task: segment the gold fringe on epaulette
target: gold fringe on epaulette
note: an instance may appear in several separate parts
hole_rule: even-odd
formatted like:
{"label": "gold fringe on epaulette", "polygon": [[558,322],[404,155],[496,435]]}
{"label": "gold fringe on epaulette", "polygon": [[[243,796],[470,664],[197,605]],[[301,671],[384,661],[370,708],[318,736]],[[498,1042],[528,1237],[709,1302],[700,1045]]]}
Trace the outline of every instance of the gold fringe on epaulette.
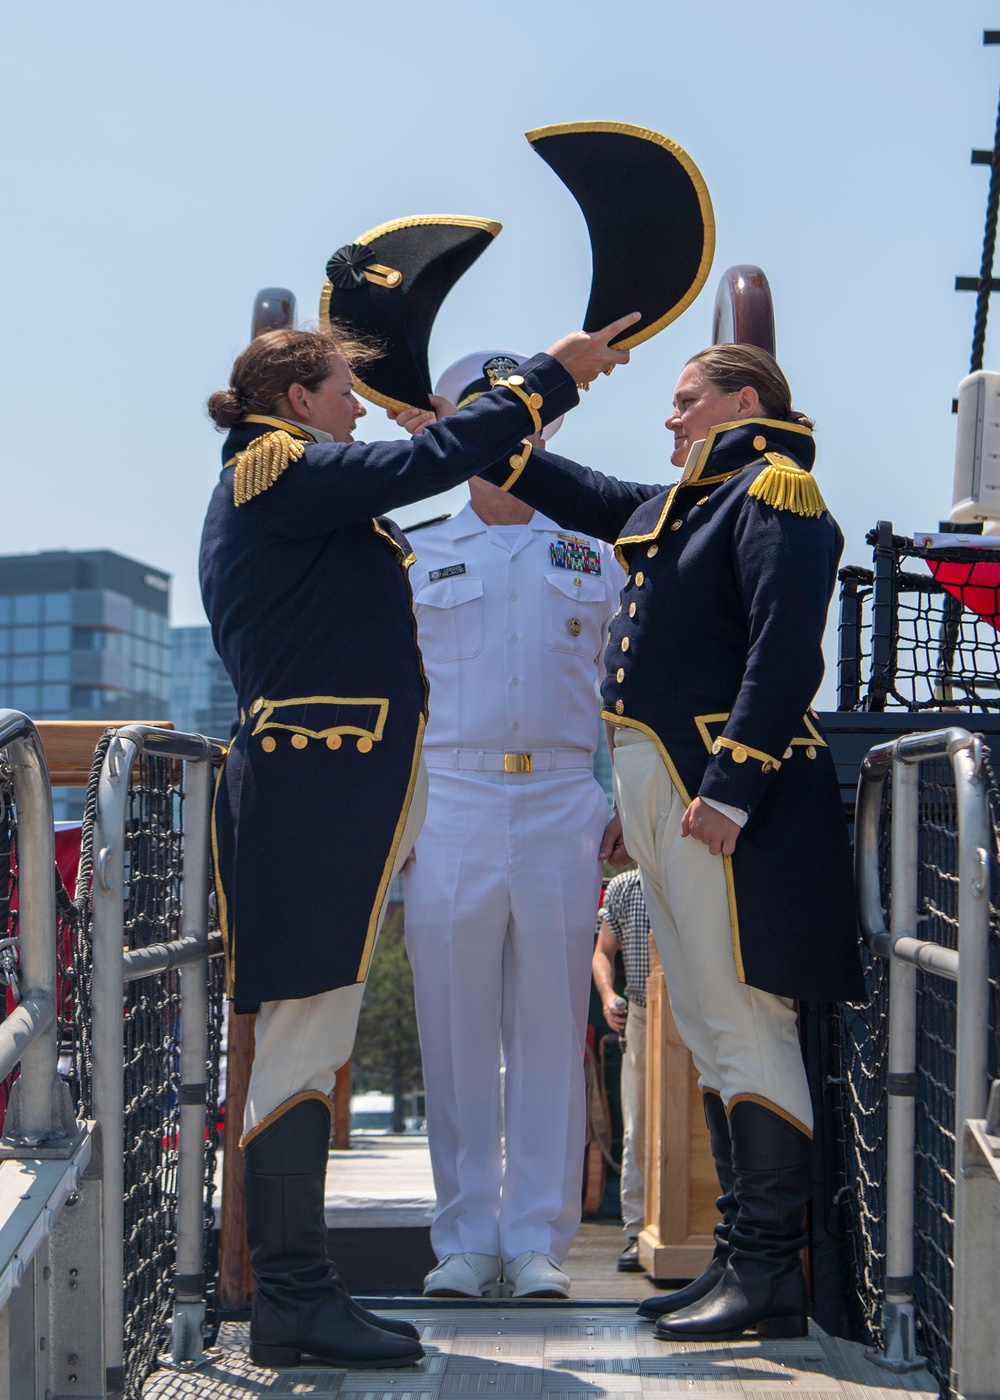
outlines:
{"label": "gold fringe on epaulette", "polygon": [[749,488],[748,493],[776,509],[789,511],[803,517],[818,517],[824,513],[826,506],[818,486],[810,473],[798,466],[789,458],[777,453],[764,453],[768,465],[756,478]]}
{"label": "gold fringe on epaulette", "polygon": [[235,469],[233,486],[234,503],[237,508],[270,488],[291,463],[298,460],[304,454],[306,443],[280,430],[265,435],[257,439],[235,457]]}

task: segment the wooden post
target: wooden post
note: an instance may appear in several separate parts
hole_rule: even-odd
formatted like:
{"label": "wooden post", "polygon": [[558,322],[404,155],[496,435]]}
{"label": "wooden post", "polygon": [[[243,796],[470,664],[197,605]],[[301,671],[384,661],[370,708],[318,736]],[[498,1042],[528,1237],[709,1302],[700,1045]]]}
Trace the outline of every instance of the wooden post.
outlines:
{"label": "wooden post", "polygon": [[247,1242],[242,1153],[239,1146],[254,1050],[255,1016],[237,1014],[229,1007],[225,1120],[223,1152],[223,1175],[219,1251],[218,1307],[229,1312],[243,1310],[249,1306],[253,1290],[253,1283]]}
{"label": "wooden post", "polygon": [[678,1033],[671,1014],[662,968],[650,933],[650,975],[647,985],[647,1033],[646,1088],[647,1126],[645,1204],[646,1224],[639,1237],[639,1258],[644,1270],[655,1279],[692,1279],[708,1265],[714,1247],[713,1230],[718,1218],[715,1202],[718,1188],[695,1066]]}
{"label": "wooden post", "polygon": [[337,1071],[333,1097],[333,1124],[332,1145],[335,1150],[346,1150],[351,1147],[350,1134],[351,1065],[349,1060]]}

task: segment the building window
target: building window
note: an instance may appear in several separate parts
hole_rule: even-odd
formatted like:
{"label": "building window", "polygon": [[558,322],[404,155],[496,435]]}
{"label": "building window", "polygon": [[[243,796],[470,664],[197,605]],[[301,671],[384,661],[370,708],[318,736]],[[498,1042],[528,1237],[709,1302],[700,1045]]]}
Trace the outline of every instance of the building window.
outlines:
{"label": "building window", "polygon": [[22,626],[13,629],[13,651],[17,654],[24,654],[39,652],[39,628]]}
{"label": "building window", "polygon": [[41,698],[43,710],[49,713],[58,715],[63,713],[69,708],[69,687],[65,685],[43,685],[41,689]]}
{"label": "building window", "polygon": [[18,656],[13,659],[13,683],[34,682],[38,679],[38,658],[34,656],[22,657]]}
{"label": "building window", "polygon": [[71,618],[71,598],[69,593],[51,593],[43,596],[44,621],[49,622],[69,622]]}
{"label": "building window", "polygon": [[24,594],[13,596],[13,621],[20,623],[38,623],[41,619],[41,596],[32,594]]}
{"label": "building window", "polygon": [[38,708],[38,687],[34,685],[14,685],[11,691],[13,709],[22,711],[30,717]]}
{"label": "building window", "polygon": [[10,651],[11,641],[11,630],[7,627],[0,627],[0,653],[6,653]]}
{"label": "building window", "polygon": [[64,681],[69,679],[70,670],[69,665],[69,657],[66,653],[42,655],[42,679],[46,681]]}
{"label": "building window", "polygon": [[66,651],[70,648],[71,632],[69,626],[57,626],[49,625],[42,628],[43,648],[46,652]]}

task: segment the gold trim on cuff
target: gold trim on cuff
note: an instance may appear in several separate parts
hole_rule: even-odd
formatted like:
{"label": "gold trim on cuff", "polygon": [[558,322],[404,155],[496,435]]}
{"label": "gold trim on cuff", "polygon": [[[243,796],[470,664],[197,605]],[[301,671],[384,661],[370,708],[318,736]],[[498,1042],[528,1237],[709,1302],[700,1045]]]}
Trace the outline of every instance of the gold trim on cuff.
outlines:
{"label": "gold trim on cuff", "polygon": [[724,748],[731,749],[734,763],[742,764],[749,756],[761,762],[765,772],[777,771],[781,765],[781,761],[764,752],[724,736],[717,736],[712,744],[711,749],[712,755],[718,755]]}
{"label": "gold trim on cuff", "polygon": [[493,387],[502,387],[507,389],[522,401],[531,416],[534,433],[538,435],[542,434],[542,423],[539,411],[543,404],[543,398],[541,394],[533,393],[529,395],[523,386],[523,379],[519,376],[513,375],[508,378],[497,380]]}
{"label": "gold trim on cuff", "polygon": [[499,488],[503,491],[509,491],[519,478],[525,467],[533,449],[531,443],[523,439],[522,451],[511,455],[509,461],[512,471],[509,477]]}

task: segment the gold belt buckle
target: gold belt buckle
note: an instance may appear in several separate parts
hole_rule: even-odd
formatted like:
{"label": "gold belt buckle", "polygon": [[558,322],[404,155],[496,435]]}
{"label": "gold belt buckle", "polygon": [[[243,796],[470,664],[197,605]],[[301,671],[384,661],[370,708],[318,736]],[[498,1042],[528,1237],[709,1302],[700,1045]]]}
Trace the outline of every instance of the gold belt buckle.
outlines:
{"label": "gold belt buckle", "polygon": [[505,774],[517,774],[530,773],[532,769],[532,755],[528,753],[513,753],[509,752],[504,754],[503,770]]}

